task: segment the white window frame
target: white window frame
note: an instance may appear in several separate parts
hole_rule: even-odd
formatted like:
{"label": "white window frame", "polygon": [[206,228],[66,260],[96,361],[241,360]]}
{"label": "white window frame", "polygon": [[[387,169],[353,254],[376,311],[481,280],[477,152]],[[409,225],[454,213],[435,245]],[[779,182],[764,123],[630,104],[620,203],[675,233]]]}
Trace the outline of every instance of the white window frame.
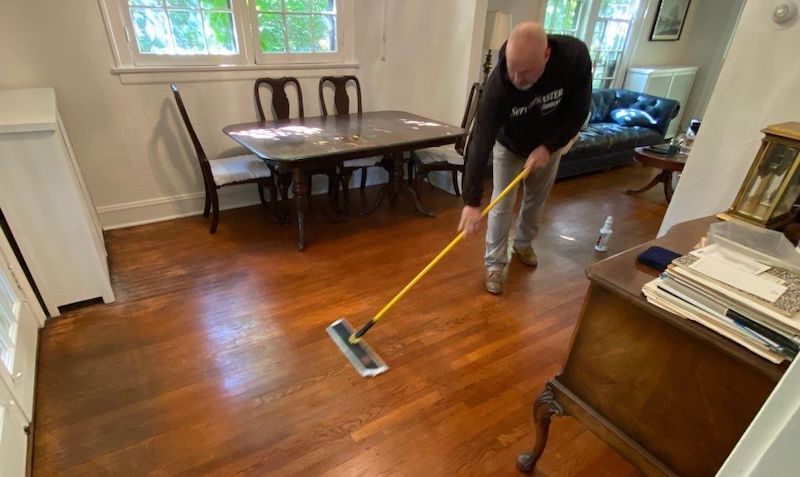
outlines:
{"label": "white window frame", "polygon": [[345,60],[346,56],[343,51],[347,44],[343,32],[352,30],[351,25],[345,22],[346,30],[343,26],[340,17],[340,8],[345,3],[340,0],[336,0],[336,29],[337,47],[335,52],[285,53],[263,53],[260,47],[258,25],[257,21],[256,2],[253,0],[249,2],[250,18],[254,19],[250,22],[253,41],[253,49],[255,53],[255,62],[258,64],[272,64],[276,63],[289,64],[311,64],[340,62]]}
{"label": "white window frame", "polygon": [[239,53],[231,55],[213,55],[209,54],[183,55],[143,54],[139,52],[138,46],[127,0],[117,0],[116,4],[119,9],[119,15],[124,23],[125,40],[130,51],[133,65],[138,66],[161,66],[236,65],[242,65],[247,64],[247,50],[250,44],[245,35],[249,23],[248,14],[241,1],[237,0],[232,0],[231,4],[233,15],[235,34]]}
{"label": "white window frame", "polygon": [[[620,88],[623,84],[633,51],[633,45],[634,39],[639,37],[644,18],[647,10],[648,0],[639,0],[639,5],[634,17],[629,23],[629,31],[618,64],[617,69],[609,87],[612,88]],[[595,27],[598,19],[603,19],[599,16],[601,0],[585,0],[582,6],[581,13],[581,17],[578,23],[577,37],[586,43],[590,51]],[[593,70],[592,75],[592,83],[595,79]],[[544,7],[546,9],[548,0],[546,0]],[[612,20],[623,22],[626,20]]]}
{"label": "white window frame", "polygon": [[185,71],[200,68],[204,71],[250,70],[265,67],[270,69],[285,66],[294,68],[303,67],[338,68],[343,67],[350,68],[357,67],[353,60],[353,0],[336,0],[337,51],[329,53],[297,53],[275,54],[261,53],[258,38],[258,27],[255,21],[255,0],[237,0],[231,0],[234,13],[234,23],[239,50],[239,55],[155,55],[139,53],[127,0],[98,0],[115,62],[114,73],[148,72],[170,70],[181,70]]}

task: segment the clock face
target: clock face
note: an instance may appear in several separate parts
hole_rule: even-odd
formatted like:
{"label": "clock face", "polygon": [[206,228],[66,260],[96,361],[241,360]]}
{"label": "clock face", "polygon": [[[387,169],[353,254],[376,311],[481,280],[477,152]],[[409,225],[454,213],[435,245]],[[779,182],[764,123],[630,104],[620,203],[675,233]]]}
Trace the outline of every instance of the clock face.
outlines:
{"label": "clock face", "polygon": [[[793,147],[779,143],[780,149],[776,147],[776,157],[780,157],[781,165],[779,169],[781,171],[782,181],[785,185],[781,194],[772,199],[778,202],[772,216],[775,217],[790,213],[793,206],[797,201],[800,196],[800,167],[796,166],[800,152],[800,145]],[[791,178],[787,174],[792,174]]]}
{"label": "clock face", "polygon": [[[766,223],[771,219],[789,213],[792,207],[800,194],[800,170],[794,166],[800,153],[800,146],[791,146],[783,143],[766,140],[762,155],[757,158],[760,162],[755,173],[750,175],[746,184],[745,191],[736,208],[738,214],[751,218],[758,222]],[[787,176],[791,173],[792,177]]]}

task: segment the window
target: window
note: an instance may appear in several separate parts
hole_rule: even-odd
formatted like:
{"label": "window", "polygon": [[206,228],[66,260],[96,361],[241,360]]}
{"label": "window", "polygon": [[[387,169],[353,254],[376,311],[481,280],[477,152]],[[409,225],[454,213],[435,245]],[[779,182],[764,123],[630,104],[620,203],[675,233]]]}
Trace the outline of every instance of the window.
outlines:
{"label": "window", "polygon": [[128,0],[135,38],[139,53],[158,55],[231,55],[238,54],[239,50],[235,33],[234,16],[229,0]]}
{"label": "window", "polygon": [[7,372],[11,372],[13,368],[14,353],[18,326],[21,303],[14,290],[5,273],[0,273],[0,366],[4,366]]}
{"label": "window", "polygon": [[199,65],[216,66],[281,63],[330,63],[344,60],[342,42],[339,32],[339,3],[350,5],[347,0],[100,0],[118,66],[186,66]]}
{"label": "window", "polygon": [[260,51],[268,54],[283,53],[336,52],[336,9],[334,0],[256,0],[255,5]]}
{"label": "window", "polygon": [[625,50],[641,0],[549,0],[546,8],[545,27],[548,32],[574,36],[581,39],[589,45],[593,68],[593,88],[609,88],[621,82],[620,73],[625,69],[621,67],[624,60]]}
{"label": "window", "polygon": [[558,1],[550,0],[547,5],[544,25],[546,30],[550,33],[567,35],[579,38],[582,37],[580,33],[583,8],[586,2],[583,0],[576,0]]}

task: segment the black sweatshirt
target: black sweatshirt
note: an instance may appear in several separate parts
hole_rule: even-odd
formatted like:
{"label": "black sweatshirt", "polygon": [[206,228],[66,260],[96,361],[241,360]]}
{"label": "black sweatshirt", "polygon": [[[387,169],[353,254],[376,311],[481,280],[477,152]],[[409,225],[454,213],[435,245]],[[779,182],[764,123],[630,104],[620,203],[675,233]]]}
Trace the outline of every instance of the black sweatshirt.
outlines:
{"label": "black sweatshirt", "polygon": [[548,35],[551,53],[542,76],[528,91],[519,91],[508,77],[505,54],[505,44],[500,48],[498,64],[488,78],[480,104],[467,154],[463,184],[463,200],[466,205],[479,206],[481,201],[483,177],[495,140],[517,155],[525,158],[540,145],[544,145],[551,153],[563,147],[575,136],[586,119],[590,109],[592,84],[591,71],[591,62],[586,45],[578,39],[560,35]]}

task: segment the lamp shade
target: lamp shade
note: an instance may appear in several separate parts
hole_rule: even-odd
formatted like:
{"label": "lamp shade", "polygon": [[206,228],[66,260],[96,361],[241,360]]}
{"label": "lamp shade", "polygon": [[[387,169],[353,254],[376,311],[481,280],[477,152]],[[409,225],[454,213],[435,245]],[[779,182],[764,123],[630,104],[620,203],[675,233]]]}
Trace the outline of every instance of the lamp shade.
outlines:
{"label": "lamp shade", "polygon": [[506,12],[500,11],[496,11],[494,15],[494,21],[492,25],[491,34],[488,48],[492,50],[498,50],[507,39],[510,33],[510,15]]}

